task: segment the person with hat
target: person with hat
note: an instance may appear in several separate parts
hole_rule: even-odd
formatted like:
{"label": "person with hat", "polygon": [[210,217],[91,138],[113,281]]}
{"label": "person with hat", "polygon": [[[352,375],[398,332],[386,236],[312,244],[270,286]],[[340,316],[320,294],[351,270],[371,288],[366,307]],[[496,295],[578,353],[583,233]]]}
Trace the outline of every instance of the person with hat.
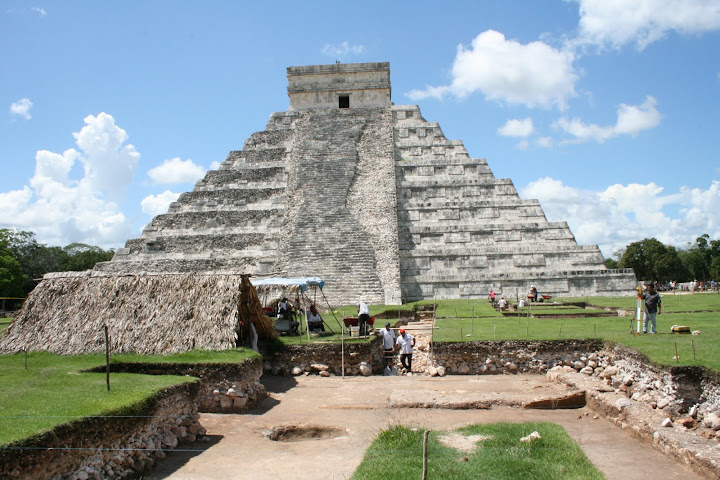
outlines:
{"label": "person with hat", "polygon": [[403,367],[406,372],[412,372],[412,360],[413,348],[415,345],[415,341],[414,337],[405,331],[402,327],[399,331],[399,335],[396,340],[395,350],[400,350],[400,359]]}
{"label": "person with hat", "polygon": [[384,360],[385,364],[385,370],[388,375],[392,374],[393,369],[395,340],[396,336],[394,330],[391,329],[390,322],[386,322],[385,327],[379,331],[379,334],[383,340]]}
{"label": "person with hat", "polygon": [[503,311],[508,309],[508,303],[504,296],[501,296],[501,298],[498,304],[499,309]]}

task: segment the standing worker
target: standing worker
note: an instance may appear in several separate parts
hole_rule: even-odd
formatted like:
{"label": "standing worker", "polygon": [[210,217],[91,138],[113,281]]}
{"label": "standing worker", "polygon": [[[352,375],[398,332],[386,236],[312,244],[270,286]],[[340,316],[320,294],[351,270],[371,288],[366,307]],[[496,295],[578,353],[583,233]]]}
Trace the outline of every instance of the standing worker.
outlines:
{"label": "standing worker", "polygon": [[657,314],[661,313],[661,297],[655,290],[655,286],[651,283],[647,285],[646,292],[642,295],[645,303],[645,311],[643,327],[643,333],[647,333],[648,327],[648,323],[650,323],[650,334],[656,334],[656,320]]}
{"label": "standing worker", "polygon": [[395,340],[396,338],[395,333],[390,327],[390,323],[386,321],[385,328],[380,330],[380,335],[383,340],[384,359],[386,371],[388,368],[391,374],[393,368],[394,354]]}
{"label": "standing worker", "polygon": [[359,336],[366,336],[368,333],[368,325],[370,317],[369,306],[365,302],[361,300],[357,306],[358,316]]}
{"label": "standing worker", "polygon": [[399,333],[400,333],[396,340],[395,350],[400,349],[400,357],[401,363],[405,371],[409,373],[412,371],[412,360],[413,348],[415,345],[415,341],[414,337],[406,332],[405,329],[400,329]]}

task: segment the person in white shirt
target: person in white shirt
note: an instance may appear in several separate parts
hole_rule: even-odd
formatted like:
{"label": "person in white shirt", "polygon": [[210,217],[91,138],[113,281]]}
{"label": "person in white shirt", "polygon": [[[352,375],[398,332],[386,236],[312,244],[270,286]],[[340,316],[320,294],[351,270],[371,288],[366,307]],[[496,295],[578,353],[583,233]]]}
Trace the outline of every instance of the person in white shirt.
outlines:
{"label": "person in white shirt", "polygon": [[386,321],[385,327],[379,331],[379,335],[382,337],[383,341],[384,359],[386,367],[392,369],[392,365],[394,360],[394,354],[395,340],[396,336],[394,331],[390,327],[390,323]]}
{"label": "person in white shirt", "polygon": [[500,310],[507,310],[508,308],[508,304],[507,299],[506,301],[503,295],[498,303],[498,308],[499,306]]}
{"label": "person in white shirt", "polygon": [[360,301],[357,306],[358,316],[359,336],[366,336],[368,333],[368,324],[370,319],[369,310],[369,306],[364,301]]}
{"label": "person in white shirt", "polygon": [[307,317],[308,327],[311,332],[317,331],[322,332],[326,332],[323,324],[323,320],[319,314],[318,310],[313,303],[307,313]]}
{"label": "person in white shirt", "polygon": [[399,350],[401,363],[403,367],[407,372],[411,372],[413,347],[415,346],[415,341],[414,337],[406,332],[405,329],[400,329],[399,333],[400,333],[396,340],[395,350]]}

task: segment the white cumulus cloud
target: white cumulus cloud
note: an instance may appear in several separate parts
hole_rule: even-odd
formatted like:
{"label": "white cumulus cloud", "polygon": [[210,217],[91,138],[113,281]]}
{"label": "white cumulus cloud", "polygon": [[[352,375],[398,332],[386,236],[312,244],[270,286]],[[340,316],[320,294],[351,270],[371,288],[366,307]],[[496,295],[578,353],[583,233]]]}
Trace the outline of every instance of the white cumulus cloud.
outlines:
{"label": "white cumulus cloud", "polygon": [[576,0],[579,4],[580,17],[578,42],[584,44],[592,44],[614,48],[619,48],[626,44],[635,44],[637,48],[643,49],[652,43],[664,38],[668,33],[673,31],[684,34],[696,34],[720,29],[720,2],[713,0],[637,0],[633,1],[615,0]]}
{"label": "white cumulus cloud", "polygon": [[159,184],[166,185],[188,183],[194,183],[205,175],[205,169],[194,163],[191,159],[183,160],[177,157],[164,161],[160,166],[150,169],[147,173],[154,184]]}
{"label": "white cumulus cloud", "polygon": [[477,35],[469,48],[459,44],[452,69],[452,81],[450,85],[436,87],[428,86],[423,90],[413,90],[407,94],[413,101],[430,97],[441,98],[450,95],[462,98],[477,91],[482,92],[488,100],[494,100],[534,107],[550,108],[554,106],[565,108],[567,100],[576,95],[575,86],[578,76],[573,65],[574,55],[569,51],[558,50],[543,42],[539,41],[522,44],[514,40],[509,40],[500,32],[489,30]]}
{"label": "white cumulus cloud", "polygon": [[553,139],[550,137],[540,137],[535,140],[535,142],[538,147],[545,148],[549,148],[553,147],[555,143]]}
{"label": "white cumulus cloud", "polygon": [[95,117],[91,115],[84,119],[86,125],[79,132],[73,133],[77,144],[85,154],[81,158],[84,168],[84,175],[80,184],[86,184],[87,189],[96,192],[103,192],[112,200],[117,200],[121,198],[132,181],[137,167],[140,155],[132,144],[124,144],[129,137],[124,130],[116,126],[112,116],[103,112]]}
{"label": "white cumulus cloud", "polygon": [[[14,228],[33,231],[41,242],[61,246],[77,241],[106,247],[115,246],[131,234],[131,224],[122,213],[113,198],[121,196],[132,180],[140,155],[131,144],[124,144],[128,137],[124,130],[116,126],[111,115],[100,113],[97,117],[90,115],[84,119],[86,125],[74,135],[78,149],[70,148],[59,154],[42,149],[35,154],[35,174],[22,189],[0,193],[0,228]],[[81,174],[73,176],[72,173],[79,170]],[[74,169],[77,164],[83,168]]]}
{"label": "white cumulus cloud", "polygon": [[30,111],[32,107],[33,103],[27,98],[22,98],[17,101],[12,103],[9,108],[10,113],[13,115],[19,116],[28,120],[32,118]]}
{"label": "white cumulus cloud", "polygon": [[609,139],[623,135],[637,136],[640,132],[652,129],[659,125],[662,117],[661,113],[656,108],[657,102],[653,97],[647,96],[645,101],[640,105],[631,105],[621,104],[617,110],[617,120],[614,126],[602,126],[595,124],[587,124],[577,118],[569,119],[564,116],[553,123],[553,127],[569,135],[574,138],[563,141],[567,143],[581,143],[591,141],[602,143]]}
{"label": "white cumulus cloud", "polygon": [[366,48],[362,45],[351,45],[348,41],[344,41],[338,44],[326,44],[322,49],[323,55],[334,58],[344,58],[351,55],[358,55],[363,53]]}
{"label": "white cumulus cloud", "polygon": [[[562,181],[546,177],[531,183],[519,191],[522,197],[538,199],[549,221],[567,221],[579,244],[597,244],[606,258],[630,243],[647,238],[655,238],[666,244],[683,247],[703,233],[708,233],[712,239],[720,237],[720,181],[713,181],[707,190],[696,188],[682,187],[679,192],[666,193],[662,187],[652,183],[646,184],[612,185],[599,192],[587,191],[564,185]],[[679,212],[675,219],[665,212],[668,207]]]}
{"label": "white cumulus cloud", "polygon": [[532,119],[528,117],[524,119],[513,119],[509,120],[501,127],[497,131],[501,136],[518,137],[527,137],[533,134],[535,130]]}
{"label": "white cumulus cloud", "polygon": [[148,196],[141,201],[141,207],[143,212],[153,217],[167,212],[170,204],[176,201],[181,194],[167,190],[157,195],[152,195]]}

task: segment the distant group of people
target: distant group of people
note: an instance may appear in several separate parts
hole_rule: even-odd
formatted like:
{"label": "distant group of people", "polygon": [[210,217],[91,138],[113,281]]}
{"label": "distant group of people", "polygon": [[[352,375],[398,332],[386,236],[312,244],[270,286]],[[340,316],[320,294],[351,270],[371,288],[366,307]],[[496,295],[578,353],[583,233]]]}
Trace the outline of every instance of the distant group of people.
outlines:
{"label": "distant group of people", "polygon": [[708,282],[695,280],[685,283],[679,283],[675,280],[660,284],[660,283],[656,281],[654,282],[656,291],[666,291],[673,292],[677,291],[692,292],[699,292],[710,291],[717,292],[719,287],[718,283],[713,279]]}
{"label": "distant group of people", "polygon": [[493,307],[502,311],[506,311],[509,310],[510,304],[505,298],[503,294],[498,301],[495,291],[491,290],[488,296],[488,298]]}
{"label": "distant group of people", "polygon": [[285,296],[277,303],[277,317],[278,321],[285,321],[289,322],[290,329],[290,333],[297,334],[300,324],[297,317],[305,314],[307,317],[307,325],[310,332],[316,333],[325,332],[324,322],[315,304],[311,304],[307,311],[303,312],[299,297],[296,298],[292,305]]}

